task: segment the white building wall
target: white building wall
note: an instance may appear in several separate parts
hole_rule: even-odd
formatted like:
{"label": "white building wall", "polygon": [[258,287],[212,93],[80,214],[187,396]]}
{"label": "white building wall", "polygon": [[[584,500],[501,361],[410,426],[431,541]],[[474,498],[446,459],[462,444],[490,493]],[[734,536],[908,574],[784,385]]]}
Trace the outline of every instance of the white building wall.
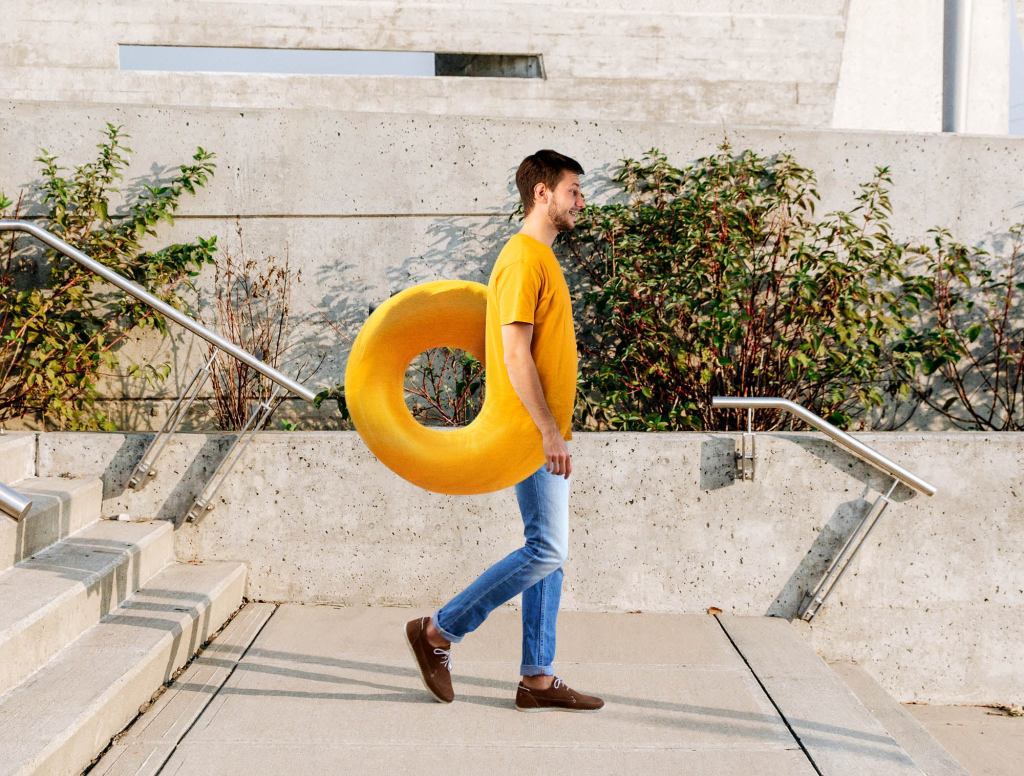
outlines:
{"label": "white building wall", "polygon": [[903,0],[896,4],[888,0],[850,0],[847,16],[846,35],[832,122],[832,127],[854,129],[883,129],[918,132],[942,131],[943,0]]}
{"label": "white building wall", "polygon": [[[936,132],[942,130],[943,82],[943,36],[944,0],[850,0],[847,12],[846,34],[832,124],[835,128]],[[1007,134],[1008,126],[1010,0],[975,0],[967,4],[969,32],[966,121],[964,131],[975,134]]]}
{"label": "white building wall", "polygon": [[[585,7],[505,0],[414,0],[292,2],[183,0],[155,3],[133,0],[88,4],[72,0],[53,0],[40,4],[0,0],[4,45],[0,47],[0,99],[251,108],[302,108],[519,118],[628,120],[917,131],[941,130],[943,0],[635,0],[591,0]],[[545,79],[247,74],[120,71],[117,44],[538,54],[543,58]],[[1004,134],[1007,130],[1010,0],[972,1],[967,132]]]}
{"label": "white building wall", "polygon": [[[539,118],[601,119],[818,126],[829,125],[843,44],[844,0],[635,0],[592,0],[583,6],[511,1],[419,2],[261,2],[113,0],[100,4],[50,0],[44,4],[0,0],[5,45],[0,47],[0,99],[253,108],[326,108],[364,111]],[[540,54],[543,58],[546,79],[328,76],[128,72],[118,70],[118,44]]]}

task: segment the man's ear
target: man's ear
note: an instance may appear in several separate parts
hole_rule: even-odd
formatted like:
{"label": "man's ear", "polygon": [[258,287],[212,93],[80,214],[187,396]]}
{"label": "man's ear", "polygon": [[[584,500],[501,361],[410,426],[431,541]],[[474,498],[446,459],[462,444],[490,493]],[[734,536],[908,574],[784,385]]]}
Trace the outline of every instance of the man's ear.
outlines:
{"label": "man's ear", "polygon": [[542,202],[546,204],[549,193],[549,190],[545,183],[541,182],[535,185],[533,190],[535,202]]}

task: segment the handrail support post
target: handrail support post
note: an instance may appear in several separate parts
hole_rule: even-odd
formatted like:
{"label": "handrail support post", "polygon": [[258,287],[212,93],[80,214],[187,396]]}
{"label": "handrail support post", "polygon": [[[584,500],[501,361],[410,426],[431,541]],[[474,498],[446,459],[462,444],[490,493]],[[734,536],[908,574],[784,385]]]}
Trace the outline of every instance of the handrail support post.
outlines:
{"label": "handrail support post", "polygon": [[736,462],[736,475],[738,479],[745,481],[753,481],[755,474],[755,457],[756,453],[755,436],[753,429],[753,408],[747,408],[747,430],[741,434],[741,449],[735,454]]}
{"label": "handrail support post", "polygon": [[805,595],[798,611],[798,616],[806,622],[810,622],[827,599],[848,568],[850,564],[890,503],[892,494],[900,481],[895,477],[887,492],[878,496],[868,511],[850,534],[830,564],[828,569],[813,591]]}
{"label": "handrail support post", "polygon": [[136,466],[129,479],[128,486],[133,489],[139,489],[151,478],[156,476],[157,470],[153,468],[171,435],[175,433],[181,421],[187,414],[193,402],[210,376],[215,355],[211,354],[205,364],[199,368],[172,407],[161,429],[154,437],[147,448],[142,458]]}
{"label": "handrail support post", "polygon": [[194,501],[184,518],[188,522],[196,522],[203,516],[214,509],[214,498],[243,453],[254,437],[256,432],[260,430],[276,406],[281,389],[276,385],[270,396],[254,405],[246,422],[201,493]]}

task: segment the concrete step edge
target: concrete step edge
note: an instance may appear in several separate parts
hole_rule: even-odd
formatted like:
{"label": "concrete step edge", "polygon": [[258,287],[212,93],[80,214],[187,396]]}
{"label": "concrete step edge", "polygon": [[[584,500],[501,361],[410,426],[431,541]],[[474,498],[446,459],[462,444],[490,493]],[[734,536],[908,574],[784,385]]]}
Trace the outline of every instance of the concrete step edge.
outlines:
{"label": "concrete step edge", "polygon": [[885,773],[889,776],[924,776],[910,756],[840,678],[786,620],[774,617],[745,617],[722,614],[717,616],[719,623],[785,720],[801,747],[823,776],[843,776],[850,773]]}
{"label": "concrete step edge", "polygon": [[0,513],[0,572],[75,533],[99,519],[102,503],[103,484],[99,478],[32,477],[18,482],[17,489],[32,498],[33,507],[21,521],[16,521]]}
{"label": "concrete step edge", "polygon": [[874,679],[863,666],[849,662],[830,662],[830,666],[872,714],[876,717],[889,733],[908,753],[920,769],[928,776],[969,776],[968,771],[932,736],[930,732]]}
{"label": "concrete step edge", "polygon": [[90,772],[92,776],[156,776],[181,740],[211,702],[276,609],[278,605],[258,602],[246,604],[219,635],[200,652],[196,659],[175,681],[159,699],[128,727]]}
{"label": "concrete step edge", "polygon": [[[20,685],[0,699],[0,750],[7,754],[0,762],[0,776],[52,773],[81,773],[152,697],[241,604],[246,574],[244,563],[221,562],[198,565],[174,563],[156,576],[147,585]],[[191,603],[176,606],[159,602],[176,598]],[[84,695],[84,702],[75,707],[75,695]],[[76,681],[84,682],[86,688],[72,686]],[[97,693],[87,689],[91,686],[101,687]]]}
{"label": "concrete step edge", "polygon": [[[170,523],[122,523],[99,521],[0,573],[0,606],[9,598],[9,607],[28,598],[43,585],[47,596],[40,605],[0,625],[0,696],[37,670],[62,649],[116,608],[173,559],[173,528]],[[82,570],[89,555],[98,555],[105,562],[102,567]]]}

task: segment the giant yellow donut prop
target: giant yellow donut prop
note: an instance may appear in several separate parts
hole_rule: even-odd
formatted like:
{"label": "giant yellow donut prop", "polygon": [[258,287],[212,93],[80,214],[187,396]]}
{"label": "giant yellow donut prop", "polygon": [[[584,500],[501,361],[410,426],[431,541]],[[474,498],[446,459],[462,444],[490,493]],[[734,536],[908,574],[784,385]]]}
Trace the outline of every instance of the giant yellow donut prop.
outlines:
{"label": "giant yellow donut prop", "polygon": [[487,288],[476,282],[448,280],[425,283],[402,291],[377,308],[366,321],[353,344],[345,372],[345,397],[354,425],[371,451],[388,467],[403,478],[427,490],[452,495],[478,494],[510,487],[534,473],[545,462],[540,434],[524,410],[521,418],[501,418],[495,412],[493,371],[487,370],[485,399],[479,415],[467,426],[455,429],[428,428],[414,419],[404,400],[404,377],[411,359],[430,348],[449,347],[462,349],[485,363],[485,328]]}

